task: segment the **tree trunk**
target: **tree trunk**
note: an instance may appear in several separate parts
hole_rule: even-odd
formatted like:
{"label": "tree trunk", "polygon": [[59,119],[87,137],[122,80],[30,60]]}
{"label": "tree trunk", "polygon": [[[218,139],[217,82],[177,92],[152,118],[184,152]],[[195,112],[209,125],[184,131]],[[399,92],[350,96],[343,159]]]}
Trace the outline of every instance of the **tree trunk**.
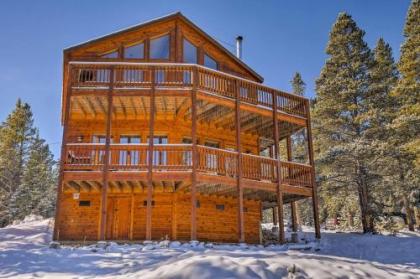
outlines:
{"label": "tree trunk", "polygon": [[415,217],[416,225],[417,230],[420,230],[420,207],[416,207],[418,206],[414,207],[414,213]]}
{"label": "tree trunk", "polygon": [[348,216],[348,223],[349,227],[354,227],[354,218],[353,213],[349,213]]}
{"label": "tree trunk", "polygon": [[367,200],[367,195],[363,185],[359,185],[358,190],[359,198],[359,202],[361,214],[361,221],[362,225],[363,233],[367,233],[372,232],[371,228],[370,227],[370,223],[368,215]]}
{"label": "tree trunk", "polygon": [[409,231],[414,231],[414,225],[412,215],[412,209],[410,207],[408,199],[405,195],[403,199],[403,200],[405,211],[406,209],[406,219]]}

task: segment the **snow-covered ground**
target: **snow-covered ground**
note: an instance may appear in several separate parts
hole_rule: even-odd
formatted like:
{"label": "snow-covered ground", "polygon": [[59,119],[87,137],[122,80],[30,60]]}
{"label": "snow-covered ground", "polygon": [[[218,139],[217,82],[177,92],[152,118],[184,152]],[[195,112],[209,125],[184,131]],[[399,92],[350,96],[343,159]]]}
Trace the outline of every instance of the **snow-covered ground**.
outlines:
{"label": "snow-covered ground", "polygon": [[[64,247],[53,249],[48,247],[51,236],[51,220],[33,220],[0,229],[0,278],[172,278],[322,278],[420,278],[420,235],[415,233],[403,233],[396,236],[365,235],[345,233],[323,232],[322,239],[319,244],[280,246],[272,245],[267,247],[246,245],[206,245],[202,243],[182,244],[176,242],[141,245],[118,245],[114,243],[104,248],[98,248],[94,245],[76,248],[72,247]],[[312,232],[307,232],[306,237],[313,237]],[[307,250],[297,250],[293,248],[310,248]]]}

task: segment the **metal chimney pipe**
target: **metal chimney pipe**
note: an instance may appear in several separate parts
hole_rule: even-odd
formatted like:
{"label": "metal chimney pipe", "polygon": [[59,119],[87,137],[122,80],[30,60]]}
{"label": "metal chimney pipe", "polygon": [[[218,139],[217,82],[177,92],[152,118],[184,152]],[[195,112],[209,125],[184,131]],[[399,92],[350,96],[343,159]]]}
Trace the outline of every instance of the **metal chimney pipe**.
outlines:
{"label": "metal chimney pipe", "polygon": [[241,36],[237,36],[236,39],[236,56],[240,59],[242,60],[242,45],[243,37]]}

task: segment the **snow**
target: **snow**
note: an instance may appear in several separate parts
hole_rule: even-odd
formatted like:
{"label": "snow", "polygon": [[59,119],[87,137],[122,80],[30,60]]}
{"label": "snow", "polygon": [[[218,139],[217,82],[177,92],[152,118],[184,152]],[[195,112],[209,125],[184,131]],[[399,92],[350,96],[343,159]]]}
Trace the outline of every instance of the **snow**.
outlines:
{"label": "snow", "polygon": [[[141,278],[322,278],[420,278],[420,233],[402,232],[396,236],[370,235],[324,231],[320,243],[315,242],[281,245],[270,244],[266,246],[205,243],[196,241],[183,243],[176,241],[147,242],[140,244],[120,245],[114,242],[101,242],[91,245],[78,247],[62,246],[57,249],[50,248],[52,221],[32,217],[20,223],[0,229],[0,278]],[[304,232],[300,234],[299,238],[313,239],[313,232],[304,227]]]}

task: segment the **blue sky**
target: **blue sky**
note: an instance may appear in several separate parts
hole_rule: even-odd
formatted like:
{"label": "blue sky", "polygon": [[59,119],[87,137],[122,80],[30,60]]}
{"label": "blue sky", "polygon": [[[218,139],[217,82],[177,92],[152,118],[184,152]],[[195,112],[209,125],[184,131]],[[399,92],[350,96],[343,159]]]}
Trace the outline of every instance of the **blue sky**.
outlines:
{"label": "blue sky", "polygon": [[3,121],[19,97],[31,105],[34,113],[35,123],[57,157],[61,139],[60,111],[62,76],[62,50],[68,46],[170,13],[180,11],[209,34],[224,44],[226,48],[234,51],[234,40],[237,35],[244,36],[243,57],[245,62],[265,78],[265,84],[290,92],[290,81],[295,71],[300,71],[307,85],[307,96],[314,97],[314,83],[325,61],[326,56],[324,52],[331,27],[340,11],[345,11],[351,14],[361,28],[366,31],[365,39],[372,49],[379,37],[383,37],[393,48],[395,58],[399,58],[399,48],[403,40],[402,31],[406,14],[410,0],[279,0],[275,1],[251,0],[202,0],[189,1],[185,0],[99,1],[78,0],[70,1],[59,1],[8,0],[1,1],[0,12],[0,121]]}

